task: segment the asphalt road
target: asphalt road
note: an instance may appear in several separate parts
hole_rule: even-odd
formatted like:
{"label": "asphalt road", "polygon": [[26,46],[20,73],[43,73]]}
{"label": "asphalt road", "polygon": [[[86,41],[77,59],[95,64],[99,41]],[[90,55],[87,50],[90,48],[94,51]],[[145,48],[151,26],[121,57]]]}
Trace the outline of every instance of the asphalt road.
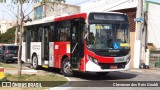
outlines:
{"label": "asphalt road", "polygon": [[[84,86],[83,88],[84,85],[86,90],[88,86],[89,87],[91,88],[89,89],[96,90],[98,89],[103,90],[107,90],[105,89],[114,90],[135,90],[135,87],[105,87],[109,85],[109,86],[113,86],[113,83],[123,84],[124,81],[130,81],[126,83],[130,83],[128,84],[132,83],[134,81],[160,81],[160,69],[158,74],[155,74],[158,72],[156,71],[137,70],[132,70],[130,71],[114,72],[110,72],[109,74],[104,77],[98,77],[97,75],[90,73],[92,74],[87,73],[89,74],[79,74],[75,77],[71,77],[70,79],[75,81],[88,81],[89,80],[88,84],[86,83],[77,83],[77,87],[74,87],[75,85],[73,84],[73,88],[68,89],[71,90],[84,90]],[[160,90],[160,87],[136,87],[136,89],[140,90],[142,89],[149,90],[154,88],[154,90]],[[112,81],[113,82],[108,82],[108,81]],[[156,73],[154,73],[155,71]],[[77,82],[73,82],[75,83]],[[118,81],[120,82],[117,82]]]}
{"label": "asphalt road", "polygon": [[[137,70],[133,70],[117,72],[111,72],[107,75],[102,77],[103,76],[98,76],[94,73],[87,73],[75,72],[75,73],[74,77],[68,77],[70,80],[69,85],[68,83],[69,88],[63,87],[60,88],[64,90],[66,89],[71,90],[90,90],[88,89],[97,90],[107,90],[105,89],[112,90],[144,90],[149,90],[153,89],[156,90],[160,90],[160,83],[158,83],[159,87],[127,87],[115,87],[117,86],[111,87],[113,84],[113,83],[117,83],[120,84],[124,82],[124,81],[128,81],[129,84],[135,81],[160,81],[160,69],[148,69],[150,70],[143,69],[139,69]],[[57,74],[60,74],[58,69],[54,69],[50,68],[52,69],[43,69],[38,71],[41,72]],[[23,64],[24,67],[29,67],[29,64]],[[16,65],[16,63],[12,64],[12,63],[9,64]],[[142,82],[141,84],[143,84]],[[110,87],[108,87],[109,85]]]}

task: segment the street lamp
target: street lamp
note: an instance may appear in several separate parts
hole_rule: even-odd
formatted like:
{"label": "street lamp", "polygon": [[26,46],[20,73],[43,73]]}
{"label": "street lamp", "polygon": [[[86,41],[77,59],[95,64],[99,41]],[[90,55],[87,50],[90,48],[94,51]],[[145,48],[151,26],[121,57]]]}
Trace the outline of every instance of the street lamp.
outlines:
{"label": "street lamp", "polygon": [[28,16],[25,20],[24,18],[24,22],[27,23],[29,20],[31,23],[32,19]]}

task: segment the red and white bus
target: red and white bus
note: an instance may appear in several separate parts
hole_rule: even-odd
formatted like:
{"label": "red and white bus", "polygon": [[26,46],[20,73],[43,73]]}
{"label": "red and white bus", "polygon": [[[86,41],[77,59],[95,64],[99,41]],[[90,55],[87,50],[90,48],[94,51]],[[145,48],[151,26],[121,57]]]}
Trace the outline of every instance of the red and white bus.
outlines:
{"label": "red and white bus", "polygon": [[130,67],[130,39],[129,32],[130,34],[128,16],[122,13],[114,13],[94,12],[88,13],[82,13],[71,15],[58,17],[46,18],[26,23],[25,26],[24,41],[22,45],[22,61],[31,63],[36,70],[41,66],[46,68],[51,67],[56,68],[60,68],[63,74],[67,76],[73,76],[73,70],[78,70],[84,72],[95,72],[99,74],[105,74],[111,71],[115,71],[128,70]]}

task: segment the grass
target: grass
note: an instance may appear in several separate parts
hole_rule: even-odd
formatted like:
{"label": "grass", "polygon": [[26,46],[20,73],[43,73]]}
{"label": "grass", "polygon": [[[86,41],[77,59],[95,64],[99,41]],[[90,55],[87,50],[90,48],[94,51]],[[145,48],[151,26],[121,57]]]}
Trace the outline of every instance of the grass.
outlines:
{"label": "grass", "polygon": [[17,68],[15,66],[3,63],[0,62],[0,67],[7,68]]}
{"label": "grass", "polygon": [[46,74],[40,75],[32,74],[34,75],[24,74],[20,77],[18,75],[6,74],[5,74],[7,78],[7,81],[14,81],[16,84],[16,82],[19,83],[41,83],[42,87],[34,88],[36,87],[32,88],[34,87],[26,88],[27,87],[23,88],[18,87],[14,88],[11,89],[7,87],[4,87],[0,88],[0,89],[7,90],[41,90],[48,89],[48,87],[55,87],[66,83],[68,80],[62,76],[60,76],[52,74]]}
{"label": "grass", "polygon": [[[22,81],[22,83],[25,82],[25,83],[30,82],[32,83],[36,82],[41,83],[42,87],[34,88],[36,87],[32,88],[34,87],[30,88],[32,87],[28,88],[22,88],[18,87],[12,88],[5,87],[0,87],[0,90],[41,90],[48,89],[50,87],[54,87],[64,84],[68,81],[65,77],[56,75],[57,74],[46,73],[42,74],[44,73],[30,74],[22,74],[22,75],[20,78],[18,75],[14,75],[6,73],[5,74],[6,78],[5,81],[17,82],[17,83]],[[8,68],[12,68],[14,69],[17,67],[15,66],[3,63],[0,62],[0,67]],[[1,82],[0,85],[1,86]]]}
{"label": "grass", "polygon": [[32,75],[28,74],[22,74],[22,76],[21,77],[17,75],[5,74],[5,75],[7,78],[7,80],[12,81],[67,81],[67,79],[62,76],[61,76],[50,74],[39,75],[33,74]]}

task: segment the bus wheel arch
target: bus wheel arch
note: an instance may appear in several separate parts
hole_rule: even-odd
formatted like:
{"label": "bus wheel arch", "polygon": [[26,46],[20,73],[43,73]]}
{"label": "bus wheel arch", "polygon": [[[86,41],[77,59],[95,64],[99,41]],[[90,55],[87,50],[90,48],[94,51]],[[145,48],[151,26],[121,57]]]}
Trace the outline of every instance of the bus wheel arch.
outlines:
{"label": "bus wheel arch", "polygon": [[68,76],[69,77],[73,76],[73,71],[71,65],[71,63],[68,56],[66,55],[62,57],[61,64],[61,72],[64,76]]}
{"label": "bus wheel arch", "polygon": [[38,65],[38,58],[36,53],[33,53],[32,56],[32,65],[33,69],[37,70],[41,67]]}
{"label": "bus wheel arch", "polygon": [[60,68],[61,66],[62,68],[63,62],[65,59],[66,58],[70,59],[69,58],[67,55],[64,55],[61,59],[60,64],[61,62],[60,66],[61,64]]}

